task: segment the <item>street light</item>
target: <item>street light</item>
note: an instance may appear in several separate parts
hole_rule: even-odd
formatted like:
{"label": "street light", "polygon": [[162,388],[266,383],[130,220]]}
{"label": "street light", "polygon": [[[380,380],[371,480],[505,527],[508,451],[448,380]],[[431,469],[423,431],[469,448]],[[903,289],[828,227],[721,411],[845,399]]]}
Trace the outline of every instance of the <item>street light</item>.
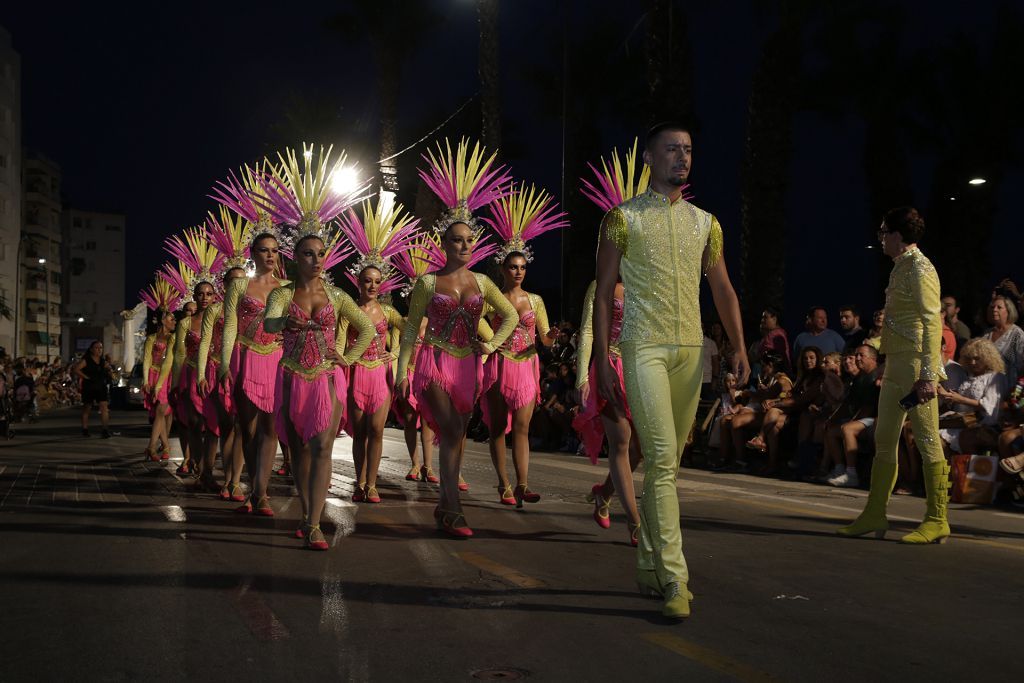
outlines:
{"label": "street light", "polygon": [[356,169],[352,167],[347,167],[336,170],[332,180],[332,188],[335,193],[339,195],[345,195],[354,192],[358,187],[359,180]]}
{"label": "street light", "polygon": [[970,179],[968,184],[975,186],[982,185],[987,182],[985,178],[978,177]]}
{"label": "street light", "polygon": [[40,265],[44,265],[46,263],[46,259],[44,258],[40,258],[39,257],[38,262]]}
{"label": "street light", "polygon": [[76,319],[79,324],[84,323],[85,320],[84,317],[80,316]]}

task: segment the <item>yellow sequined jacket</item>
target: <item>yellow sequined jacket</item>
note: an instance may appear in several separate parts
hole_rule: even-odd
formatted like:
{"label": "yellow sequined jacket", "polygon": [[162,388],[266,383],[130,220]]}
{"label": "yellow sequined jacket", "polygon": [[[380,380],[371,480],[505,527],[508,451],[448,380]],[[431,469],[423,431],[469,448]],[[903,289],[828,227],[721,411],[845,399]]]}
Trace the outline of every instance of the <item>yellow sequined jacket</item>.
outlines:
{"label": "yellow sequined jacket", "polygon": [[[350,366],[361,356],[373,339],[376,333],[375,326],[349,295],[337,287],[324,283],[323,287],[333,309],[336,321],[334,345],[335,350],[345,366]],[[295,284],[292,283],[276,288],[268,295],[265,312],[264,328],[267,332],[274,333],[284,331],[287,323],[289,308],[295,294]],[[288,358],[287,353],[281,360],[281,365],[293,373],[312,378],[333,367],[333,362],[325,358],[321,360],[320,365],[314,368],[305,368],[293,358]],[[355,328],[359,333],[355,342],[345,350],[346,334],[341,330],[344,323]],[[299,347],[295,352],[302,352]]]}
{"label": "yellow sequined jacket", "polygon": [[682,199],[672,202],[665,196],[649,189],[644,193],[624,202],[607,213],[602,224],[602,232],[621,252],[620,272],[625,290],[624,315],[620,343],[635,341],[683,346],[703,346],[699,296],[702,276],[721,259],[723,244],[722,230],[715,216]]}
{"label": "yellow sequined jacket", "polygon": [[[206,378],[206,370],[208,362],[220,364],[220,356],[211,358],[210,354],[213,343],[213,335],[216,324],[222,317],[224,313],[224,305],[221,301],[209,305],[203,313],[203,318],[200,333],[200,342],[197,360],[197,378]],[[224,373],[219,370],[218,375],[222,377]],[[215,353],[223,349],[214,349]],[[230,363],[230,354],[227,361]]]}
{"label": "yellow sequined jacket", "polygon": [[[427,274],[418,279],[410,295],[409,311],[401,338],[399,361],[395,378],[405,378],[413,349],[418,336],[421,322],[435,294],[436,274]],[[487,354],[493,354],[513,332],[520,319],[515,308],[505,297],[497,286],[487,276],[473,272],[485,304],[489,305],[502,316],[502,324],[490,339],[484,339],[484,346]],[[424,344],[439,348],[458,358],[464,358],[473,352],[471,346],[457,346],[428,324],[423,340]],[[487,324],[481,325],[482,318],[477,323],[478,334]]]}
{"label": "yellow sequined jacket", "polygon": [[932,381],[946,378],[941,356],[942,322],[940,283],[935,267],[916,246],[896,258],[886,290],[885,319],[881,340],[881,354],[910,353],[919,354],[921,361],[920,379]]}

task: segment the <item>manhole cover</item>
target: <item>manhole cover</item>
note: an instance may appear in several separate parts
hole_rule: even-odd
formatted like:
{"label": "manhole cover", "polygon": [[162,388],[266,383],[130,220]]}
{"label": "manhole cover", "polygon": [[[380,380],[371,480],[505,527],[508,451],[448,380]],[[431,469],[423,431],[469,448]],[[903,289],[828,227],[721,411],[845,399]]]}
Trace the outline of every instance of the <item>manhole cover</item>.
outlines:
{"label": "manhole cover", "polygon": [[528,677],[530,673],[526,670],[513,668],[494,668],[492,669],[478,670],[471,673],[473,679],[482,680],[500,681],[503,680],[519,680]]}

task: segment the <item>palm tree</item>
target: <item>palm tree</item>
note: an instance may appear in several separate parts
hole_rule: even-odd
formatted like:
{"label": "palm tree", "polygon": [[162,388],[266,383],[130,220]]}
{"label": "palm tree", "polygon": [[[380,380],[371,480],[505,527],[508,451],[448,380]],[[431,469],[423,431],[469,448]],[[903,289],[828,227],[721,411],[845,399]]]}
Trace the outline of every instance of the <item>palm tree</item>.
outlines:
{"label": "palm tree", "polygon": [[673,0],[647,0],[645,55],[647,83],[649,92],[650,123],[667,120],[681,121],[694,124],[693,76],[685,14]]}
{"label": "palm tree", "polygon": [[499,14],[499,0],[477,0],[479,24],[479,54],[478,69],[481,95],[480,99],[483,143],[489,150],[500,150],[502,141],[501,122],[498,18]]}

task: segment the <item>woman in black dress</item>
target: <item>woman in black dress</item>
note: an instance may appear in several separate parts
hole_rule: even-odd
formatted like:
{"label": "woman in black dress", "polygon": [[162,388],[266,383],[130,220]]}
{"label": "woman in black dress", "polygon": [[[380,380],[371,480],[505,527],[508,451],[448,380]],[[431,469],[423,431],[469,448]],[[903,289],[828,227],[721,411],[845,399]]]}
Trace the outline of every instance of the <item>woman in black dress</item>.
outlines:
{"label": "woman in black dress", "polygon": [[90,414],[94,404],[98,404],[103,429],[102,438],[109,438],[109,388],[112,376],[112,369],[109,363],[103,358],[103,344],[99,341],[94,341],[84,356],[74,367],[73,372],[81,381],[82,412],[81,419],[83,437],[90,437],[88,426]]}

